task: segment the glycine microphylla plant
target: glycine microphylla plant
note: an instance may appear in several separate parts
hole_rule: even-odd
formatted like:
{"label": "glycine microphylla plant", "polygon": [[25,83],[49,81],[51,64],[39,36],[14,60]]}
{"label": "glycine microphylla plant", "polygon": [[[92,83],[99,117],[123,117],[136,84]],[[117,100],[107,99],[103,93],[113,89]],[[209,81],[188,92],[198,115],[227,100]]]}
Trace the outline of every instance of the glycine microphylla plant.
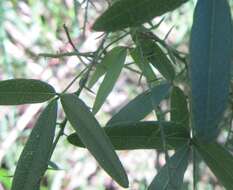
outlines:
{"label": "glycine microphylla plant", "polygon": [[[222,126],[222,121],[232,95],[230,85],[232,76],[231,69],[233,50],[233,29],[231,11],[228,0],[197,0],[194,11],[188,55],[179,51],[157,35],[156,30],[163,21],[153,25],[153,19],[175,10],[187,3],[190,0],[118,0],[113,2],[101,16],[93,23],[93,30],[103,32],[102,41],[96,51],[92,52],[81,53],[75,48],[65,25],[65,31],[70,42],[74,49],[73,55],[86,58],[90,61],[86,66],[62,92],[56,92],[54,87],[43,81],[28,79],[15,79],[0,81],[0,105],[17,105],[47,102],[47,106],[41,113],[27,141],[21,154],[13,177],[12,190],[40,190],[40,180],[44,175],[57,144],[69,122],[74,132],[67,137],[67,141],[74,146],[85,148],[91,153],[103,170],[122,187],[130,187],[127,174],[117,155],[116,150],[154,149],[165,152],[166,163],[160,170],[148,186],[148,190],[179,190],[183,188],[183,178],[190,161],[193,163],[193,189],[197,189],[196,166],[196,160],[197,154],[204,161],[222,185],[228,190],[233,190],[233,157],[230,151],[218,142],[218,138],[227,126]],[[137,72],[146,80],[147,90],[139,94],[112,116],[105,126],[101,126],[95,115],[101,108],[120,77],[122,70],[127,69],[131,72],[135,72],[131,65],[137,68]],[[80,95],[84,90],[92,91],[92,88],[101,77],[102,79],[92,106],[86,104]],[[57,123],[57,109],[60,104],[65,117],[61,123]],[[118,39],[107,45],[108,36],[118,31],[121,35]],[[80,85],[74,93],[68,93],[69,89],[77,79]],[[165,112],[161,107],[161,103],[165,99],[169,108]],[[131,42],[126,45],[117,46],[119,41],[124,41],[125,37]],[[39,54],[46,57],[61,57],[66,54],[51,55],[53,54]],[[144,120],[152,112],[154,119]],[[174,154],[170,156],[167,150],[173,150]],[[126,63],[130,58],[131,64]],[[186,79],[181,81],[181,76]]]}

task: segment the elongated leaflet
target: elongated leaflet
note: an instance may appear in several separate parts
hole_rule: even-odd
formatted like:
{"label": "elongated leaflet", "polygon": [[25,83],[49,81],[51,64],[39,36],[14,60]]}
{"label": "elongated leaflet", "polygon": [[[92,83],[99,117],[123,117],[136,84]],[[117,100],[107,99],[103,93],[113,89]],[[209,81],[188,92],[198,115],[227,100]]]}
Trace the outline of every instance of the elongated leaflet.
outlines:
{"label": "elongated leaflet", "polygon": [[191,80],[191,92],[192,106],[193,126],[198,137],[204,141],[209,142],[215,139],[219,131],[218,126],[219,123],[222,118],[228,100],[231,69],[232,52],[233,48],[232,37],[233,29],[230,10],[227,0],[199,0],[196,7],[194,17],[191,39],[190,52],[191,64],[190,68]]}
{"label": "elongated leaflet", "polygon": [[116,154],[110,140],[109,139],[95,118],[93,114],[85,104],[82,100],[81,100],[74,94],[66,94],[61,96],[61,100],[63,108],[68,119],[74,129],[77,133],[79,137],[85,145],[90,152],[95,158],[103,169],[115,180],[123,187],[128,187],[128,179],[123,167]]}
{"label": "elongated leaflet", "polygon": [[233,182],[232,184],[233,178],[233,172],[232,174],[233,168],[233,157],[231,153],[227,151],[224,147],[215,142],[207,144],[208,143],[203,143],[195,139],[194,141],[194,145],[198,152],[215,175],[217,177],[227,190],[229,190],[233,189]]}
{"label": "elongated leaflet", "polygon": [[[188,145],[186,144],[175,152],[175,154],[169,159],[169,163],[165,163],[167,164],[161,168],[158,174],[157,174],[148,188],[148,190],[158,190],[156,189],[163,190],[178,190],[182,189],[183,181],[184,174],[186,170],[188,165],[189,155],[190,150]],[[171,172],[169,175],[168,171]],[[170,179],[169,177],[170,174]]]}
{"label": "elongated leaflet", "polygon": [[117,113],[108,121],[107,125],[109,125],[120,122],[133,121],[139,121],[152,112],[153,108],[151,101],[151,97],[153,100],[155,105],[158,105],[169,93],[171,86],[167,83],[163,83],[165,84],[160,84],[156,86],[155,86],[149,91],[144,92],[136,97],[132,100]]}
{"label": "elongated leaflet", "polygon": [[[147,122],[127,122],[115,124],[103,128],[111,141],[111,142],[116,150],[123,150],[144,149],[156,149],[161,150],[163,149],[161,137],[160,132],[159,122],[155,122],[151,121],[151,122],[145,121]],[[168,122],[163,122],[165,133],[165,135],[169,149],[175,149],[187,143],[189,136],[188,132],[185,129]],[[76,133],[69,135],[67,140],[73,145],[81,147],[85,147],[81,140]]]}
{"label": "elongated leaflet", "polygon": [[154,17],[159,16],[165,13],[173,10],[177,8],[187,1],[187,0],[151,0],[118,0],[109,9],[98,18],[93,27],[94,30],[101,31],[111,32],[112,31],[120,30],[127,27],[138,26],[153,19]]}
{"label": "elongated leaflet", "polygon": [[53,143],[55,132],[57,113],[57,101],[53,100],[45,109],[41,114],[37,121],[35,126],[32,131],[28,140],[20,156],[14,176],[11,190],[28,190],[39,189],[39,185],[40,181],[44,174],[47,168],[49,159],[50,159],[51,150]]}
{"label": "elongated leaflet", "polygon": [[108,69],[106,72],[106,74],[102,83],[101,84],[97,93],[93,108],[93,113],[97,113],[99,109],[100,109],[107,97],[109,95],[113,88],[119,76],[124,65],[125,60],[126,58],[127,52],[126,48],[121,47],[117,47],[112,50],[111,56],[114,56],[111,58],[114,58],[114,62],[112,59],[112,62],[109,62]]}
{"label": "elongated leaflet", "polygon": [[46,101],[50,99],[56,95],[56,93],[53,87],[46,83],[39,80],[27,79],[12,79],[10,80],[0,81],[0,105],[15,105],[33,103],[38,103]]}

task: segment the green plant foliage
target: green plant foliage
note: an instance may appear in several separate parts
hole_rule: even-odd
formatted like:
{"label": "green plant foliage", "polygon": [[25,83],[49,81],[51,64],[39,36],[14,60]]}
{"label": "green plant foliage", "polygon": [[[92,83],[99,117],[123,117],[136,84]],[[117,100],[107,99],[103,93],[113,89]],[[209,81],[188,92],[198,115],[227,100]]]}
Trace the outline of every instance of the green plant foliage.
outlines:
{"label": "green plant foliage", "polygon": [[112,71],[112,66],[115,65],[115,66],[118,65],[120,60],[118,59],[121,58],[123,63],[120,63],[121,66],[124,63],[123,58],[124,60],[125,58],[125,49],[121,47],[117,47],[115,48],[114,48],[105,54],[104,58],[103,59],[100,63],[96,65],[96,69],[90,78],[88,85],[89,89],[90,88],[97,82],[99,78],[105,74],[107,72],[111,73]]}
{"label": "green plant foliage", "polygon": [[193,126],[198,137],[204,141],[212,141],[218,133],[218,125],[221,119],[228,100],[229,90],[232,53],[232,37],[233,29],[229,5],[227,0],[207,0],[203,1],[198,1],[195,11],[192,31],[190,51],[191,64],[190,68],[192,93],[191,96],[192,102]]}
{"label": "green plant foliage", "polygon": [[56,95],[56,93],[53,87],[46,83],[38,80],[28,79],[12,79],[10,80],[0,81],[0,105],[16,105],[32,103],[38,103],[46,101],[50,99]]}
{"label": "green plant foliage", "polygon": [[[157,105],[168,95],[171,87],[170,84],[166,83],[164,84],[160,84],[154,87],[150,90],[144,92],[136,97],[132,100],[117,113],[108,121],[107,125],[111,125],[115,123],[130,121],[139,121],[152,112],[153,108],[151,100],[152,99],[154,100],[154,104]],[[153,97],[152,95],[153,92]]]}
{"label": "green plant foliage", "polygon": [[41,114],[37,121],[35,126],[32,131],[28,140],[20,156],[14,176],[11,190],[26,190],[39,189],[40,181],[44,174],[47,169],[49,159],[50,159],[53,142],[55,132],[57,113],[57,101],[53,99]]}
{"label": "green plant foliage", "polygon": [[[146,121],[144,122],[126,122],[108,126],[103,128],[111,141],[113,145],[116,150],[123,150],[144,149],[156,149],[161,150],[163,149],[161,136],[160,133],[160,122]],[[165,133],[166,141],[169,149],[174,149],[186,144],[189,138],[189,135],[187,131],[168,122],[163,122]],[[81,147],[85,147],[81,140],[76,133],[75,133],[68,136],[68,141],[72,144]]]}
{"label": "green plant foliage", "polygon": [[11,177],[9,177],[10,175],[7,170],[3,169],[0,169],[0,184],[1,184],[8,189],[10,189],[11,185]]}
{"label": "green plant foliage", "polygon": [[61,96],[61,100],[63,108],[68,119],[74,129],[79,136],[82,141],[104,170],[123,187],[128,187],[128,179],[123,167],[116,154],[110,140],[93,115],[83,101],[79,99],[77,95],[73,94],[65,94]]}
{"label": "green plant foliage", "polygon": [[100,17],[95,23],[93,27],[94,30],[101,31],[106,31],[110,32],[113,31],[120,30],[127,27],[138,26],[153,19],[154,17],[163,15],[165,13],[173,10],[180,6],[184,3],[188,1],[186,0],[155,0],[118,0],[104,13],[100,16]]}
{"label": "green plant foliage", "polygon": [[194,145],[198,152],[215,175],[217,177],[227,190],[232,190],[233,188],[233,182],[232,184],[233,178],[233,172],[232,174],[233,168],[233,157],[231,153],[230,153],[223,147],[217,143],[213,142],[214,143],[205,144],[207,143],[202,143],[196,140],[194,140]]}
{"label": "green plant foliage", "polygon": [[109,69],[107,71],[103,81],[100,86],[96,96],[95,102],[93,108],[93,113],[97,113],[98,111],[101,107],[109,94],[112,90],[121,72],[122,68],[123,68],[127,53],[127,49],[122,47],[116,47],[111,53],[108,57],[107,59],[111,59],[111,63],[109,60],[108,67]]}
{"label": "green plant foliage", "polygon": [[139,32],[138,29],[132,37],[137,45],[138,50],[139,49],[138,53],[139,53],[138,57],[141,57],[141,60],[145,59],[149,61],[167,80],[171,81],[173,80],[175,76],[175,72],[173,67],[169,59],[168,58],[157,43],[152,40],[145,37],[142,31],[146,30],[143,27],[141,32],[140,30]]}
{"label": "green plant foliage", "polygon": [[[48,3],[49,12],[39,13],[37,20],[45,25],[47,30],[41,29],[42,33],[48,31],[50,25],[59,26],[68,15],[75,15],[68,25],[78,24],[72,31],[64,25],[65,40],[64,35],[60,35],[60,29],[55,27],[59,43],[67,40],[73,49],[65,53],[66,43],[57,54],[41,53],[39,56],[69,60],[63,57],[76,56],[79,64],[72,73],[76,75],[59,94],[47,83],[39,80],[29,79],[15,79],[0,81],[0,105],[14,105],[40,103],[51,100],[40,115],[19,158],[13,179],[7,178],[10,172],[0,169],[0,187],[16,190],[35,190],[51,188],[50,181],[50,176],[42,181],[46,170],[60,170],[56,158],[51,161],[53,153],[61,139],[67,131],[67,122],[72,128],[74,133],[67,137],[67,141],[76,147],[85,148],[91,153],[102,168],[121,186],[127,188],[129,184],[128,177],[115,151],[120,150],[152,149],[165,154],[166,162],[149,185],[148,190],[172,190],[191,189],[183,184],[184,175],[189,163],[189,156],[192,155],[193,166],[193,190],[199,182],[200,157],[204,161],[227,190],[233,190],[233,155],[215,140],[220,131],[220,124],[226,129],[232,119],[232,90],[230,86],[232,77],[233,27],[229,5],[229,0],[202,0],[192,1],[170,16],[164,17],[156,24],[154,18],[178,8],[189,0],[134,0],[90,1],[73,1],[67,5],[65,9],[73,8],[55,22],[46,22],[51,15],[59,16],[62,7],[56,7],[57,3],[51,3],[47,0],[43,3],[34,0],[26,1],[19,5],[17,0],[12,0],[6,2],[0,1],[0,32],[0,39],[3,49],[3,67],[0,71],[4,79],[6,70],[10,76],[20,76],[22,71],[18,73],[12,73],[22,63],[27,60],[15,60],[20,54],[16,52],[15,59],[8,59],[9,47],[17,47],[20,43],[20,50],[33,57],[40,65],[41,61],[32,51],[32,46],[39,38],[32,36],[27,40],[18,38],[27,27],[34,31],[38,28],[30,17],[35,17],[29,5],[37,4],[36,10]],[[141,89],[148,89],[138,95],[116,112],[103,128],[94,116],[99,111],[116,84],[119,77],[124,69],[128,69],[123,75],[140,75],[140,81]],[[176,23],[169,31],[170,25],[169,20],[179,14],[183,16],[186,7],[195,8],[194,13],[189,52],[184,51],[187,44],[181,46],[180,40],[187,42],[187,36],[178,40],[169,35],[173,28],[178,32],[184,32]],[[96,50],[88,52],[79,49],[90,32],[89,26],[96,11],[93,7],[107,4],[112,5],[94,22],[93,29],[106,32],[98,38]],[[25,127],[21,122],[7,121],[22,113],[17,111],[12,113],[0,114],[3,124],[19,123],[20,129]],[[2,167],[11,171],[14,164],[4,152],[7,147],[0,151],[0,163],[3,158]],[[92,92],[96,95],[92,109],[85,104],[80,95],[85,99],[85,92]],[[233,129],[229,129],[227,139],[225,130],[221,138],[222,143],[226,139],[226,146],[232,142]],[[13,16],[26,14],[26,21],[14,21]],[[3,133],[0,137],[9,138],[5,132],[11,130],[15,135],[15,130],[3,128]],[[79,12],[84,14],[84,26],[80,25],[78,21],[80,17]],[[100,78],[103,79],[97,91],[93,87]],[[58,100],[62,101],[59,113],[59,122],[57,122]],[[11,8],[20,10],[20,14],[11,12],[6,13]],[[164,39],[159,36],[164,29],[168,31]],[[59,74],[64,67],[56,66],[55,72]],[[147,183],[142,182],[138,189],[145,189]],[[50,47],[45,38],[41,44],[46,45],[46,49]],[[81,34],[72,42],[72,36],[77,33]],[[54,189],[66,188],[64,183]],[[175,153],[170,157],[170,150]],[[83,189],[82,185],[74,188]],[[74,93],[70,94],[71,86]],[[51,35],[46,35],[52,41]],[[8,36],[13,39],[4,39]],[[9,142],[4,140],[3,145]],[[130,55],[126,57],[129,49]],[[74,85],[79,81],[78,87]],[[28,106],[23,106],[23,111]],[[93,9],[90,15],[89,9]],[[185,23],[181,22],[187,28]]]}
{"label": "green plant foliage", "polygon": [[130,52],[131,57],[133,58],[135,62],[142,72],[145,77],[146,77],[148,82],[151,83],[157,80],[157,77],[156,77],[154,72],[151,67],[149,61],[147,59],[143,59],[143,56],[142,58],[140,48],[136,47],[138,48],[131,49]]}
{"label": "green plant foliage", "polygon": [[190,150],[188,145],[184,145],[184,146],[177,150],[175,153],[161,169],[154,179],[148,188],[148,190],[153,190],[157,189],[162,190],[178,190],[182,189],[183,181],[184,174],[186,170],[188,165],[189,155]]}
{"label": "green plant foliage", "polygon": [[55,170],[61,170],[57,164],[55,162],[49,161],[48,164],[48,169]]}
{"label": "green plant foliage", "polygon": [[183,127],[189,128],[189,112],[186,97],[182,90],[178,87],[173,87],[171,94],[171,121],[174,122],[178,125],[182,126]]}

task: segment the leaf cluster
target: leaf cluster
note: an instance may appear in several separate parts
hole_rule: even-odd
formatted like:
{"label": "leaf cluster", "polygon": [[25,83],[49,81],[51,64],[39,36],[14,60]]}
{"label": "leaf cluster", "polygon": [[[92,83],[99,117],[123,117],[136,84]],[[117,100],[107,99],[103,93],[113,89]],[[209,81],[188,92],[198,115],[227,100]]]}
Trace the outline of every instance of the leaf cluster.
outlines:
{"label": "leaf cluster", "polygon": [[[191,157],[191,151],[197,151],[225,188],[229,190],[233,189],[233,177],[232,173],[233,165],[233,159],[232,154],[216,141],[221,130],[220,124],[229,99],[231,76],[231,64],[233,45],[232,37],[233,31],[230,8],[227,0],[199,0],[196,4],[190,41],[190,54],[186,55],[173,48],[155,34],[154,29],[158,28],[160,23],[156,25],[152,24],[151,19],[176,9],[184,4],[187,0],[118,0],[109,7],[96,21],[93,26],[93,30],[104,31],[106,35],[120,30],[125,34],[119,40],[126,36],[130,36],[133,45],[129,47],[120,46],[107,50],[112,44],[106,46],[104,39],[97,51],[88,55],[92,62],[75,80],[81,77],[78,90],[72,94],[67,91],[73,82],[61,93],[55,91],[52,86],[39,80],[23,79],[13,79],[0,82],[0,105],[17,105],[50,101],[38,119],[20,156],[13,179],[12,190],[37,190],[40,186],[40,181],[47,169],[54,150],[59,139],[63,134],[68,121],[75,132],[67,137],[68,142],[75,146],[87,148],[104,170],[121,186],[128,187],[129,183],[127,175],[115,151],[116,150],[155,149],[165,151],[166,163],[154,178],[147,189],[182,189],[184,175]],[[133,60],[133,64],[138,68],[140,75],[146,79],[148,88],[145,92],[138,95],[122,108],[107,122],[106,126],[101,126],[95,115],[101,108],[113,88],[123,69],[128,68],[134,71],[126,62],[127,55]],[[90,90],[100,77],[104,77],[97,92],[94,104],[91,110],[79,96],[84,89]],[[57,124],[57,104],[60,100],[65,117],[61,124]],[[185,85],[191,90],[184,90],[184,84],[180,84],[178,78],[184,72],[189,80]],[[170,110],[163,111],[160,105],[163,100],[168,100]],[[152,112],[156,117],[150,121],[143,120]],[[176,70],[177,65],[183,65],[183,71]],[[170,157],[167,150],[175,150],[174,154]],[[55,136],[55,130],[58,125],[59,133]],[[149,23],[151,27],[145,27],[144,23]],[[197,184],[194,179],[194,189]],[[166,115],[170,116],[168,120]]]}

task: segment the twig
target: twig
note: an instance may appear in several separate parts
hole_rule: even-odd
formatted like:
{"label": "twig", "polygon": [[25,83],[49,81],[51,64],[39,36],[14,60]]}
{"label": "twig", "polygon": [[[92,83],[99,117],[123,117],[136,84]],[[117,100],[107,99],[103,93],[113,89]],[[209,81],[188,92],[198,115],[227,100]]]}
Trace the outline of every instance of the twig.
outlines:
{"label": "twig", "polygon": [[[66,25],[64,23],[63,26],[64,29],[69,42],[72,47],[77,53],[77,54],[81,54],[80,53],[76,47],[75,46],[70,36],[69,31]],[[81,62],[85,65],[87,64],[83,61],[82,57],[81,57],[77,55],[77,56]]]}
{"label": "twig", "polygon": [[79,56],[88,57],[92,57],[92,54],[90,53],[85,53],[71,52],[67,52],[63,53],[55,54],[45,53],[41,53],[37,55],[39,56],[53,58],[59,58],[67,56]]}
{"label": "twig", "polygon": [[84,19],[83,32],[83,37],[85,37],[86,31],[86,27],[88,18],[88,14],[89,0],[86,0],[86,4],[85,8]]}
{"label": "twig", "polygon": [[87,69],[87,67],[84,69],[72,80],[62,92],[63,93],[65,93],[73,84]]}
{"label": "twig", "polygon": [[[86,71],[85,75],[81,80],[80,84],[79,89],[74,93],[78,96],[80,95],[83,89],[84,89],[88,79],[89,75],[90,72],[95,63],[98,58],[98,54],[100,50],[103,46],[106,38],[104,38],[98,49],[95,53],[95,57],[93,58],[93,62],[91,64],[87,69],[87,67],[78,75],[77,75],[65,89],[63,92],[64,94],[77,79],[78,78]],[[60,138],[64,135],[64,131],[67,123],[67,117],[65,117],[61,123],[60,126],[60,130],[53,144],[53,147],[51,151],[51,158],[52,156],[52,155]]]}
{"label": "twig", "polygon": [[64,23],[63,26],[64,29],[69,42],[73,49],[77,52],[80,52],[78,50],[75,46],[70,36],[69,31],[66,25]]}

